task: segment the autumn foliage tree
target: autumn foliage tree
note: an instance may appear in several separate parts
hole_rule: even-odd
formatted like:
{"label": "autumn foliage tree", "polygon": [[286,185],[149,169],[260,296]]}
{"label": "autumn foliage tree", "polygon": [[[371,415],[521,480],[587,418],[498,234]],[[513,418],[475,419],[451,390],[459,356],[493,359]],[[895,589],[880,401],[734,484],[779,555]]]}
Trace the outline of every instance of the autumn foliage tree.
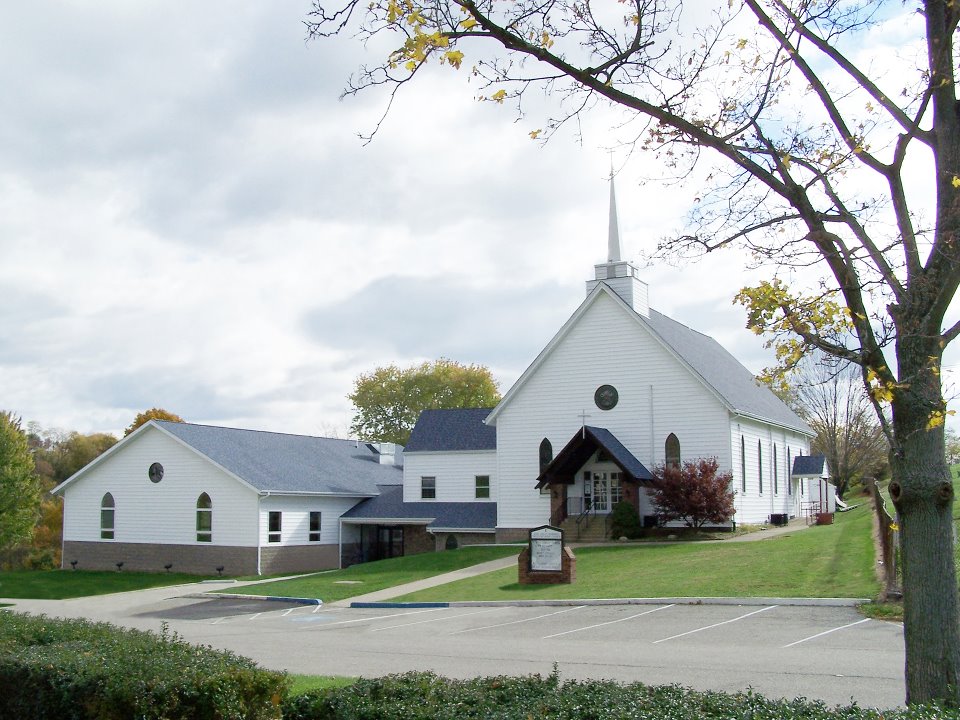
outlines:
{"label": "autumn foliage tree", "polygon": [[[699,189],[684,229],[662,242],[658,254],[689,257],[738,246],[757,262],[790,269],[740,293],[751,329],[769,335],[781,361],[775,375],[815,348],[857,365],[891,449],[891,495],[900,519],[908,702],[943,701],[960,705],[960,609],[953,555],[952,483],[944,457],[944,420],[947,410],[939,376],[944,349],[960,335],[960,322],[947,314],[960,282],[960,114],[957,110],[955,47],[960,8],[956,0],[921,0],[914,4],[793,0],[735,0],[706,7],[679,0],[627,0],[618,4],[578,0],[345,0],[333,8],[316,5],[308,27],[313,37],[352,32],[362,39],[394,37],[393,49],[349,80],[345,95],[376,86],[394,94],[432,63],[465,70],[483,100],[514,105],[532,137],[544,139],[599,105],[620,113],[611,132],[626,150],[645,148],[664,159],[676,179],[693,178]],[[556,112],[531,122],[529,93],[545,91],[555,99]]]}
{"label": "autumn foliage tree", "polygon": [[356,377],[353,391],[348,397],[356,410],[350,430],[363,440],[382,442],[392,442],[405,445],[420,413],[426,409],[492,407],[500,401],[499,389],[488,368],[477,365],[465,365],[446,358],[405,368],[394,365],[382,367]]}
{"label": "autumn foliage tree", "polygon": [[126,428],[124,432],[124,437],[130,434],[142,425],[152,420],[160,420],[174,422],[185,422],[181,417],[162,408],[152,408],[137,414],[131,425]]}
{"label": "autumn foliage tree", "polygon": [[656,506],[658,519],[662,523],[682,520],[688,527],[698,529],[706,525],[723,525],[732,519],[735,513],[731,472],[720,473],[717,459],[711,458],[684,462],[680,465],[667,464],[656,467],[653,473],[656,480],[651,489],[651,498]]}

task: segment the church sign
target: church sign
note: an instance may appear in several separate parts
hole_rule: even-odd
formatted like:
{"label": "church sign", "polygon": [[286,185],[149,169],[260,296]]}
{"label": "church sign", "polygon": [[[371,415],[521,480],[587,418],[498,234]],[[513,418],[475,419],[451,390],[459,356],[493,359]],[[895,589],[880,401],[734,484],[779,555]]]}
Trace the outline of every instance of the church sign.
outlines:
{"label": "church sign", "polygon": [[563,533],[561,529],[550,526],[541,526],[530,531],[529,541],[530,559],[530,571],[560,572],[562,568],[563,544]]}

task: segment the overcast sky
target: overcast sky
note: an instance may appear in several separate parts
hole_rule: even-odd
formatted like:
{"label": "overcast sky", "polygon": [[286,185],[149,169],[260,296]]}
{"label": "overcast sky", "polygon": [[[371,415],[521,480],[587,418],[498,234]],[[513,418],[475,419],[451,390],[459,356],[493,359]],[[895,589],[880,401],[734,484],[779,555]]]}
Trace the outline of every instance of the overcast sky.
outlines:
{"label": "overcast sky", "polygon": [[[375,141],[365,147],[356,134],[373,128],[386,97],[374,92],[341,102],[337,99],[347,77],[363,59],[363,46],[349,39],[305,43],[307,0],[172,2],[33,2],[0,6],[0,375],[0,406],[46,427],[119,433],[142,410],[157,405],[195,422],[312,434],[346,434],[352,412],[346,397],[357,374],[391,362],[403,365],[443,357],[490,366],[505,392],[580,302],[595,263],[605,260],[610,137],[600,116],[584,127],[582,140],[563,132],[543,148],[528,137],[538,118],[518,122],[508,107],[478,102],[464,72],[439,67],[400,97]],[[663,265],[644,268],[653,307],[719,340],[754,372],[773,361],[760,340],[744,329],[745,313],[730,301],[740,286],[757,280],[729,253],[680,271]],[[663,235],[680,226],[692,189],[645,182],[652,160],[614,156],[625,257],[638,261]]]}

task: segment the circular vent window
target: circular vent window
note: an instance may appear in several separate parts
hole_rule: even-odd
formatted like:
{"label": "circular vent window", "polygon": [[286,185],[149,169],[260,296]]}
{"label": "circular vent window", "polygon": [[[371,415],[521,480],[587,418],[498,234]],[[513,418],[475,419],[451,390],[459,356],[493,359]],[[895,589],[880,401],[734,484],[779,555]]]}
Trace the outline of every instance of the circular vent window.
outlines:
{"label": "circular vent window", "polygon": [[162,480],[164,473],[164,467],[158,462],[153,462],[148,469],[148,478],[154,483],[158,483]]}

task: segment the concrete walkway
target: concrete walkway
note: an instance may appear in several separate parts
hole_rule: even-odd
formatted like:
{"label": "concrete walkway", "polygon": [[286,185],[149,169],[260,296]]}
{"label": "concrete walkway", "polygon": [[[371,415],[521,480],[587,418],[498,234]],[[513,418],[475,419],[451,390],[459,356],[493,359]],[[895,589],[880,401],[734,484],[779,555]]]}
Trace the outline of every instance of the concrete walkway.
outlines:
{"label": "concrete walkway", "polygon": [[[424,589],[435,587],[459,580],[510,567],[517,567],[517,556],[513,556],[495,560],[432,577],[337,601],[329,604],[334,607],[348,607],[353,603],[383,602]],[[729,543],[758,541],[786,535],[803,530],[808,527],[802,517],[789,521],[787,526],[770,527],[740,536],[688,542],[701,543]],[[660,542],[628,543],[618,542],[596,543],[567,543],[575,552],[577,548],[605,546],[610,547],[630,544],[634,546],[665,545],[677,544],[676,540]]]}
{"label": "concrete walkway", "polygon": [[[201,593],[214,597],[215,591],[301,577],[297,576],[241,581],[227,580],[202,582],[62,600],[6,599],[0,597],[0,603],[10,603],[17,611],[73,617],[87,617],[93,619],[106,619],[144,605],[174,598],[182,598]],[[510,556],[450,572],[333,602],[331,607],[347,607],[356,602],[382,602],[421,590],[438,586],[505,568],[516,567],[518,557]],[[804,530],[808,527],[803,519],[794,519],[785,527],[771,527],[741,536],[690,542],[721,543],[753,542],[781,536]],[[572,549],[594,546],[621,546],[627,543],[610,542],[599,544],[569,543]],[[663,541],[662,545],[676,543],[672,541]],[[632,543],[637,546],[655,543]]]}

